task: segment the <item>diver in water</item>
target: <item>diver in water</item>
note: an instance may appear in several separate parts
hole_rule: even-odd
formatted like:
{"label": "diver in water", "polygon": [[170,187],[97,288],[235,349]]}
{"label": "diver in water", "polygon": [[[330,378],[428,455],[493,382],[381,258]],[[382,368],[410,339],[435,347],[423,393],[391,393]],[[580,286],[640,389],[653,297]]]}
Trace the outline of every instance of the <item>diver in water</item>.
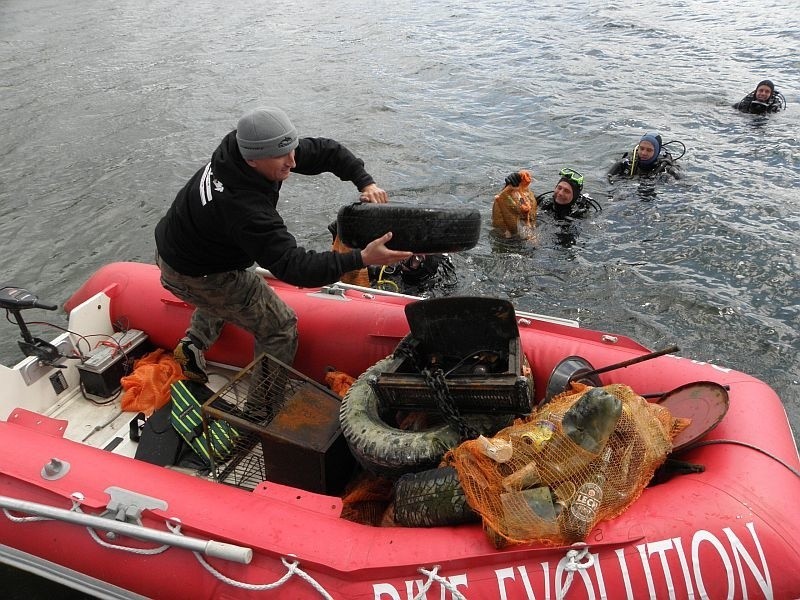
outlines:
{"label": "diver in water", "polygon": [[416,254],[402,262],[392,265],[369,270],[371,288],[387,290],[416,295],[424,295],[436,288],[452,288],[457,282],[457,277],[454,265],[449,254]]}
{"label": "diver in water", "polygon": [[[557,220],[570,219],[583,217],[592,209],[598,213],[603,207],[588,195],[583,193],[584,177],[581,173],[571,168],[563,168],[559,173],[560,177],[553,191],[546,192],[536,197],[538,209],[552,212]],[[506,176],[505,185],[518,186],[521,180],[520,173],[516,172]]]}
{"label": "diver in water", "polygon": [[[641,138],[631,154],[625,152],[621,158],[608,172],[607,176],[610,183],[615,176],[632,177],[640,176],[645,177],[653,177],[661,175],[671,175],[677,179],[681,178],[680,169],[676,163],[685,153],[685,145],[679,141],[672,141],[664,143],[660,134],[656,133],[646,133]],[[672,144],[680,144],[682,148],[682,153],[675,158],[665,147]]]}
{"label": "diver in water", "polygon": [[[363,269],[346,273],[340,278],[341,282],[414,295],[422,295],[435,287],[446,288],[453,287],[457,282],[457,276],[451,257],[446,254],[415,254],[404,261],[395,264]],[[333,250],[343,252],[351,250],[342,244],[337,235],[337,222],[333,221],[327,228],[333,237]]]}
{"label": "diver in water", "polygon": [[746,95],[743,99],[733,105],[733,107],[744,113],[759,114],[775,113],[786,108],[786,101],[783,95],[779,91],[775,90],[774,83],[770,80],[763,80],[756,86],[755,90]]}

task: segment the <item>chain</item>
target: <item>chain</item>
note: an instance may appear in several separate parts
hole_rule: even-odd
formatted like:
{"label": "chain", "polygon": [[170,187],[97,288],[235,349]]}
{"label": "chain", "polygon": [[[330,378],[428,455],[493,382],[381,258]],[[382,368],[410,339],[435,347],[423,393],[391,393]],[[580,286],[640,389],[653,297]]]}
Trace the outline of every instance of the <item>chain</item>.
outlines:
{"label": "chain", "polygon": [[433,392],[437,406],[444,417],[446,422],[457,430],[461,439],[473,439],[478,437],[481,433],[466,423],[457,408],[455,400],[450,392],[442,368],[431,369],[424,369],[422,373],[429,388]]}

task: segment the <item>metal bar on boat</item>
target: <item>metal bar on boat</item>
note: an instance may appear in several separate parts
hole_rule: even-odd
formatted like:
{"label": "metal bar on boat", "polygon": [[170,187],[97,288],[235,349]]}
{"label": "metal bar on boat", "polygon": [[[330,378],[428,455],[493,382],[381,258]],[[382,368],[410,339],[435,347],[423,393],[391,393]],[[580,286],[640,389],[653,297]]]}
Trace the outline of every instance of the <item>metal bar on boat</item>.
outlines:
{"label": "metal bar on boat", "polygon": [[[425,300],[425,297],[378,289],[340,282],[336,282],[329,287],[335,287],[341,289],[358,291],[376,296],[386,296],[408,298],[416,300]],[[515,310],[516,317],[527,319],[533,319],[573,327],[579,327],[579,323],[575,320],[571,319],[524,311]],[[263,277],[272,278],[276,278],[270,271],[261,267],[256,267],[255,272]]]}
{"label": "metal bar on boat", "polygon": [[667,354],[679,351],[679,348],[676,344],[663,349],[624,361],[590,371],[581,373],[581,377],[589,377],[629,366]]}
{"label": "metal bar on boat", "polygon": [[116,533],[139,539],[181,548],[201,553],[209,557],[214,557],[242,564],[250,564],[253,554],[252,549],[212,540],[204,540],[153,529],[140,525],[112,520],[108,518],[12,498],[0,495],[0,507],[7,509]]}

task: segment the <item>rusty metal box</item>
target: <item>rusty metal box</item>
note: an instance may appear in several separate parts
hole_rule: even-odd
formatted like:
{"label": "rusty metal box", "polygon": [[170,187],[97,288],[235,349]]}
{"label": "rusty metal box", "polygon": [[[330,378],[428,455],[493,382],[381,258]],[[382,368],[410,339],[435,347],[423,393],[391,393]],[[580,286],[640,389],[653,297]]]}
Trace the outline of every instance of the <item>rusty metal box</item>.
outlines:
{"label": "rusty metal box", "polygon": [[401,342],[385,370],[370,382],[384,409],[434,412],[438,410],[436,395],[424,372],[439,369],[459,412],[493,414],[528,414],[532,411],[533,383],[529,366],[522,348],[513,308],[508,301],[490,298],[448,297],[419,301],[405,307],[411,333]]}
{"label": "rusty metal box", "polygon": [[[264,479],[318,493],[337,495],[343,490],[355,467],[355,461],[341,432],[339,421],[340,398],[329,390],[269,355],[265,355],[246,367],[229,383],[202,405],[204,423],[213,419],[223,419],[236,429],[240,436],[231,457],[211,466],[216,479],[250,489]],[[225,402],[214,402],[221,397]]]}
{"label": "rusty metal box", "polygon": [[259,435],[265,459],[268,479],[316,492],[337,495],[341,493],[354,468],[355,463],[341,431],[339,420],[340,400],[325,390],[312,385],[306,385],[297,389]]}

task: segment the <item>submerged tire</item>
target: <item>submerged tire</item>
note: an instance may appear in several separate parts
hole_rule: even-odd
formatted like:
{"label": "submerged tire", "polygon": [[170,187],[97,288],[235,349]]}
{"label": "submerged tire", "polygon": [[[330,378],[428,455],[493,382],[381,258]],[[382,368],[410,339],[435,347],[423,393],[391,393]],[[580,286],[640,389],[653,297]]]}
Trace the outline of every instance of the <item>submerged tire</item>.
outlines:
{"label": "submerged tire", "polygon": [[476,209],[452,209],[390,204],[357,203],[341,207],[337,217],[337,233],[342,242],[351,248],[364,248],[368,243],[390,231],[394,234],[387,247],[396,250],[406,250],[416,253],[444,253],[462,251],[474,247],[479,239],[481,227],[481,215]]}
{"label": "submerged tire", "polygon": [[469,507],[455,468],[449,466],[402,476],[395,485],[394,516],[399,524],[409,527],[428,527],[454,525],[479,521],[481,517]]}
{"label": "submerged tire", "polygon": [[[361,466],[375,474],[395,478],[410,472],[416,472],[436,467],[446,452],[461,442],[458,432],[445,423],[424,431],[408,431],[399,429],[388,424],[381,417],[378,398],[368,381],[387,369],[391,358],[385,358],[374,365],[357,379],[343,398],[340,411],[340,422],[343,434],[352,453]],[[469,425],[484,435],[491,435],[511,422],[512,416],[465,415],[464,419]]]}

